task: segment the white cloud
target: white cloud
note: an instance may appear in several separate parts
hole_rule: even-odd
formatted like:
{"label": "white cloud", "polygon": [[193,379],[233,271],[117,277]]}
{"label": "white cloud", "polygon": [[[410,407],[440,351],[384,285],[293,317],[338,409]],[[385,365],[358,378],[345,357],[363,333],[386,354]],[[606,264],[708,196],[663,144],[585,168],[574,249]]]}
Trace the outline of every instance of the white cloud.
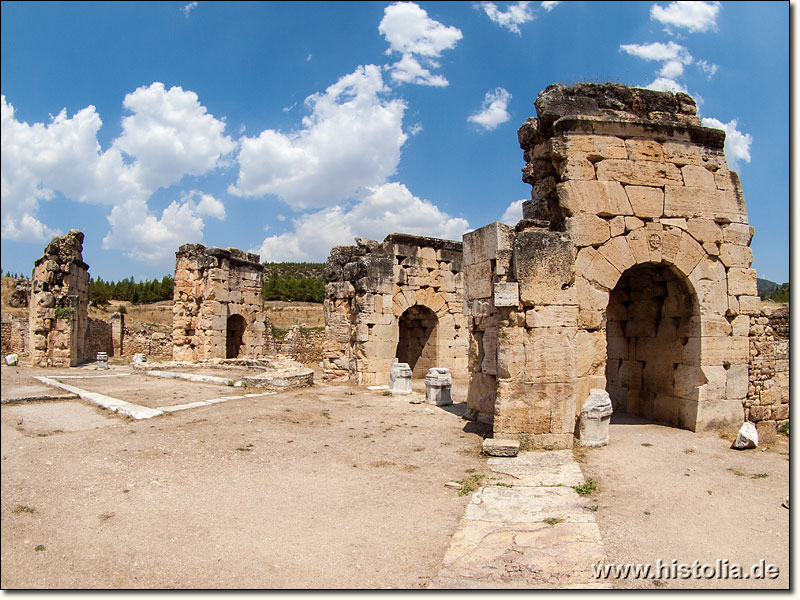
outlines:
{"label": "white cloud", "polygon": [[511,226],[515,225],[523,218],[522,211],[522,205],[525,199],[520,199],[510,203],[501,217],[500,221]]}
{"label": "white cloud", "polygon": [[738,169],[738,161],[742,160],[749,163],[751,159],[750,148],[753,140],[750,134],[740,132],[737,128],[738,122],[735,118],[727,123],[724,123],[715,118],[702,118],[702,126],[724,130],[726,134],[725,145],[725,153],[730,167],[734,169]]}
{"label": "white cloud", "polygon": [[645,89],[648,89],[656,91],[682,92],[688,94],[688,90],[678,82],[672,79],[664,77],[658,77],[651,83],[645,86]]}
{"label": "white cloud", "polygon": [[343,77],[321,94],[314,94],[305,100],[312,113],[303,119],[303,129],[287,134],[265,129],[258,137],[242,139],[239,157],[239,174],[236,184],[228,188],[233,195],[257,197],[273,193],[296,209],[319,208],[332,205],[350,197],[361,187],[379,185],[395,172],[400,156],[400,150],[407,138],[401,127],[406,106],[402,100],[382,100],[381,95],[386,91],[379,66],[360,66],[352,73]]}
{"label": "white cloud", "polygon": [[[176,87],[166,90],[163,84],[157,82],[148,87],[141,87],[125,97],[123,104],[132,114],[122,119],[122,134],[103,153],[96,137],[103,123],[92,105],[69,118],[64,109],[46,125],[21,123],[15,119],[13,107],[2,98],[2,204],[4,237],[28,241],[40,241],[53,233],[37,216],[39,202],[54,197],[55,190],[75,201],[114,206],[109,219],[112,229],[104,240],[104,247],[128,250],[139,258],[161,256],[165,250],[154,246],[170,238],[165,234],[157,234],[160,226],[202,234],[202,214],[219,213],[219,206],[201,200],[202,210],[190,202],[177,203],[165,210],[160,221],[148,214],[147,201],[156,190],[177,183],[186,175],[202,175],[225,164],[225,158],[237,145],[224,133],[225,123],[216,119],[200,104],[195,93]],[[145,233],[131,239],[131,232],[141,230]]]}
{"label": "white cloud", "polygon": [[182,11],[187,18],[192,10],[198,6],[198,2],[197,1],[193,1],[186,4],[181,8]]}
{"label": "white cloud", "polygon": [[485,96],[480,109],[468,117],[468,121],[472,122],[482,127],[486,130],[493,130],[501,124],[509,120],[510,117],[507,108],[508,103],[511,98],[511,94],[503,88],[499,87],[492,91],[487,92]]}
{"label": "white cloud", "polygon": [[550,0],[546,0],[541,2],[541,5],[544,10],[548,12],[552,11],[555,7],[561,3],[560,1]]}
{"label": "white cloud", "polygon": [[428,16],[427,12],[414,3],[410,2],[397,2],[385,8],[384,16],[379,25],[379,31],[390,44],[390,49],[387,53],[394,51],[404,55],[412,53],[430,57],[439,57],[442,51],[454,48],[457,43],[463,36],[459,28],[446,26]]}
{"label": "white cloud", "polygon": [[440,87],[448,86],[448,81],[444,76],[432,74],[429,69],[440,67],[439,63],[434,60],[445,50],[452,49],[463,36],[459,28],[446,26],[428,16],[427,12],[414,3],[408,2],[397,2],[385,8],[383,18],[379,25],[379,32],[383,35],[390,46],[386,53],[398,52],[401,56],[400,60],[386,68],[390,70],[393,81]]}
{"label": "white cloud", "polygon": [[[212,195],[196,190],[192,190],[182,195],[182,201],[187,204],[192,203],[197,213],[215,218],[224,221],[226,217],[226,211],[223,203]],[[191,202],[197,197],[201,198],[199,202],[195,203]]]}
{"label": "white cloud", "polygon": [[687,50],[682,46],[671,41],[666,44],[658,42],[647,44],[625,44],[620,46],[620,49],[629,54],[646,60],[665,61],[675,61],[684,64],[691,64],[693,59]]}
{"label": "white cloud", "polygon": [[675,1],[664,7],[658,4],[652,5],[650,14],[652,19],[667,25],[686,29],[690,32],[705,32],[716,27],[716,19],[720,9],[720,2],[682,1]]}
{"label": "white cloud", "polygon": [[[392,65],[386,67],[390,72],[392,79],[401,83],[408,83],[438,87],[446,87],[449,83],[445,77],[441,75],[433,75],[430,70],[425,68],[410,54],[404,54],[400,60]],[[438,66],[436,62],[430,61],[431,66]]]}
{"label": "white cloud", "polygon": [[[534,16],[530,7],[531,2],[525,1],[520,1],[513,4],[509,5],[505,11],[499,9],[495,3],[491,2],[482,2],[481,6],[486,14],[492,21],[514,33],[521,36],[520,25],[533,20]],[[543,2],[543,6],[547,11],[552,10],[553,6],[545,7]]]}
{"label": "white cloud", "polygon": [[254,252],[259,252],[262,260],[279,261],[321,261],[327,257],[332,246],[353,243],[353,237],[365,237],[381,240],[390,233],[397,232],[459,240],[469,226],[465,219],[451,217],[430,202],[416,197],[401,183],[386,183],[381,185],[364,189],[355,205],[350,210],[339,205],[303,215],[293,220],[294,231],[266,238]]}
{"label": "white cloud", "polygon": [[674,79],[683,75],[684,68],[682,63],[677,60],[672,60],[665,62],[661,69],[660,68],[659,75],[662,77],[670,79]]}
{"label": "white cloud", "polygon": [[708,78],[710,79],[714,76],[720,66],[710,63],[704,60],[698,60],[697,63],[697,67],[702,71],[707,74]]}

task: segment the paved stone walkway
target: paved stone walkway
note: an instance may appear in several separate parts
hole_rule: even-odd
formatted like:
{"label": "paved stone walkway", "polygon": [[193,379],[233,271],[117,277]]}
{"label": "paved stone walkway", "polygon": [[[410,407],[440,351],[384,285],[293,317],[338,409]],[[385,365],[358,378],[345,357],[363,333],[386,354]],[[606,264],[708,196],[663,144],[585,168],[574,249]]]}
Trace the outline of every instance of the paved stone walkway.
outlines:
{"label": "paved stone walkway", "polygon": [[429,587],[442,589],[551,588],[606,588],[609,584],[595,580],[591,567],[603,560],[603,547],[599,529],[589,508],[592,504],[591,497],[582,499],[572,487],[584,483],[584,478],[570,450],[559,451],[523,453],[514,458],[491,458],[488,462],[490,469],[498,475],[500,485],[493,481],[475,493],[445,555],[441,568]]}

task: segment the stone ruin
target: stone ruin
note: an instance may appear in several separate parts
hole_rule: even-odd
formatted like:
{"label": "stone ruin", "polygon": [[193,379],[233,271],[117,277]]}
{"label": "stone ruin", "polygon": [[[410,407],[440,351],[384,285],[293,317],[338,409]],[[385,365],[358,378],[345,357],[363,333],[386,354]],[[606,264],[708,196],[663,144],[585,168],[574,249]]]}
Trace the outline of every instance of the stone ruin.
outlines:
{"label": "stone ruin", "polygon": [[200,244],[184,244],[176,253],[176,263],[174,279],[173,332],[173,360],[188,361],[247,357],[258,358],[274,353],[270,323],[264,312],[264,301],[261,292],[261,274],[263,270],[259,255],[232,248],[207,248]]}
{"label": "stone ruin", "polygon": [[[524,156],[523,180],[533,186],[531,198],[523,204],[523,219],[514,227],[496,222],[464,235],[463,244],[392,234],[383,243],[359,241],[357,246],[334,247],[326,267],[326,377],[347,377],[361,384],[384,384],[394,361],[420,364],[413,376],[421,378],[428,367],[448,367],[463,374],[464,343],[468,343],[468,417],[492,424],[495,437],[525,438],[533,447],[571,448],[580,410],[592,389],[607,390],[615,410],[694,430],[742,423],[747,396],[750,317],[761,314],[750,245],[754,230],[749,225],[740,180],[728,167],[723,150],[725,132],[703,127],[691,96],[612,85],[582,84],[569,88],[559,84],[544,89],[535,103],[537,118],[529,118],[517,133]],[[448,351],[425,360],[416,335],[403,335],[404,319],[415,318],[415,331],[426,330],[418,305],[435,314],[439,326],[436,348],[448,343]],[[445,293],[441,274],[456,274]],[[788,418],[788,410],[771,411],[772,419]]]}
{"label": "stone ruin", "polygon": [[84,234],[72,228],[66,235],[53,238],[44,251],[44,255],[35,261],[32,279],[29,307],[29,349],[32,366],[75,366],[89,359],[86,331],[88,326],[89,268],[82,258]]}
{"label": "stone ruin", "polygon": [[323,377],[328,380],[345,379],[364,385],[386,385],[393,362],[408,363],[416,378],[424,378],[431,367],[446,367],[456,376],[466,374],[468,338],[463,307],[462,244],[458,242],[396,233],[386,237],[383,243],[359,238],[356,246],[338,246],[333,248],[325,267],[326,284],[324,305],[326,325],[326,340],[323,350]]}

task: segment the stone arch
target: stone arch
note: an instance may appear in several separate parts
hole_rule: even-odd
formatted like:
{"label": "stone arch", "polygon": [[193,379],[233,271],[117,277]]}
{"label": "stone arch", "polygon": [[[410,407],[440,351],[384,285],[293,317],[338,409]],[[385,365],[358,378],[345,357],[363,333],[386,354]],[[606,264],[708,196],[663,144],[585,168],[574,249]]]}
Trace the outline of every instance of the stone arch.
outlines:
{"label": "stone arch", "polygon": [[247,328],[247,323],[244,317],[239,314],[232,314],[227,318],[226,329],[226,358],[238,358],[242,347],[244,343],[244,335]]}
{"label": "stone arch", "polygon": [[424,377],[429,369],[438,365],[438,333],[439,319],[433,311],[421,304],[416,304],[407,309],[400,317],[398,327],[399,331],[396,355],[399,362],[408,364],[412,371],[414,377]]}
{"label": "stone arch", "polygon": [[667,263],[648,262],[632,266],[623,273],[610,293],[606,317],[607,360],[605,367],[606,387],[617,412],[626,412],[653,420],[687,428],[694,428],[700,386],[703,382],[700,366],[700,325],[697,298],[688,279]]}

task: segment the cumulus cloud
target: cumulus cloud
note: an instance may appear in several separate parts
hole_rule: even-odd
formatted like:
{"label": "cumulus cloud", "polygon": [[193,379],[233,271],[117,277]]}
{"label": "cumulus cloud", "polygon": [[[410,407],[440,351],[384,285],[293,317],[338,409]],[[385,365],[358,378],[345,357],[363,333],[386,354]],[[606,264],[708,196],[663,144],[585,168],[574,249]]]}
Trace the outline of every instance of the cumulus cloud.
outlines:
{"label": "cumulus cloud", "polygon": [[[509,5],[505,11],[499,9],[495,3],[491,2],[482,2],[481,6],[486,14],[492,21],[518,35],[522,35],[518,25],[520,25],[533,20],[534,16],[530,6],[531,2],[525,1],[520,1],[513,4]],[[547,10],[552,10],[553,6],[546,6],[542,3],[543,8]]]}
{"label": "cumulus cloud", "polygon": [[507,110],[507,105],[511,98],[511,94],[504,88],[500,87],[486,93],[480,109],[468,117],[468,121],[475,123],[487,131],[493,130],[501,124],[509,120],[510,116]]}
{"label": "cumulus cloud", "polygon": [[378,30],[390,45],[386,53],[390,55],[396,53],[401,55],[401,59],[388,67],[394,80],[400,83],[410,83],[442,87],[448,85],[446,78],[431,73],[429,69],[441,66],[435,60],[443,51],[454,48],[463,35],[458,28],[445,25],[429,17],[427,12],[413,2],[397,2],[385,8]]}
{"label": "cumulus cloud", "polygon": [[379,66],[359,66],[353,73],[343,77],[323,93],[315,94],[305,100],[311,113],[302,120],[303,129],[286,134],[273,130],[265,130],[257,137],[242,139],[238,158],[239,172],[236,184],[229,187],[229,193],[240,196],[260,197],[273,193],[297,210],[330,206],[350,197],[361,187],[381,184],[394,173],[400,158],[400,149],[408,138],[401,128],[406,105],[401,99],[385,100],[381,96],[386,90]]}
{"label": "cumulus cloud", "polygon": [[500,221],[508,225],[514,226],[523,218],[522,209],[522,205],[525,199],[520,199],[510,203],[503,214]]}
{"label": "cumulus cloud", "polygon": [[399,183],[386,183],[364,189],[355,204],[350,208],[339,205],[303,215],[293,220],[294,231],[267,237],[258,248],[253,250],[261,255],[261,260],[278,261],[320,261],[326,258],[332,246],[353,243],[353,237],[365,237],[381,240],[390,233],[399,232],[458,240],[469,227],[465,219],[452,217],[442,211],[432,203],[414,196],[407,187]]}
{"label": "cumulus cloud", "polygon": [[658,77],[644,88],[656,91],[667,91],[675,93],[680,92],[689,93],[685,86],[672,79],[664,77]]}
{"label": "cumulus cloud", "polygon": [[646,60],[665,61],[674,61],[683,64],[691,64],[693,59],[691,55],[685,47],[671,41],[665,44],[658,42],[647,44],[624,44],[620,46],[620,49],[629,54]]}
{"label": "cumulus cloud", "polygon": [[739,160],[749,163],[751,159],[750,148],[753,140],[750,134],[740,132],[737,128],[738,122],[735,118],[727,123],[724,123],[717,119],[708,117],[709,118],[702,118],[702,126],[725,130],[726,136],[724,149],[729,165],[734,169],[738,169]]}
{"label": "cumulus cloud", "polygon": [[37,123],[30,125],[15,120],[13,107],[2,98],[2,191],[3,235],[16,240],[41,241],[54,232],[38,218],[39,202],[53,197],[56,191],[75,201],[114,206],[109,220],[113,228],[104,239],[104,247],[128,250],[131,232],[156,227],[133,240],[142,249],[130,252],[140,258],[163,255],[163,249],[145,246],[162,243],[169,236],[156,234],[162,221],[168,229],[174,222],[180,231],[202,232],[202,214],[219,213],[219,207],[209,202],[176,202],[157,219],[148,213],[147,201],[155,191],[179,182],[185,175],[201,175],[226,164],[225,159],[236,147],[235,141],[224,134],[225,124],[206,112],[194,92],[175,87],[168,90],[158,81],[126,95],[123,104],[131,114],[122,120],[122,134],[103,152],[96,136],[103,123],[92,105],[69,118],[63,109],[49,124]]}
{"label": "cumulus cloud", "polygon": [[720,2],[684,1],[675,1],[664,7],[656,3],[651,7],[650,18],[666,25],[685,29],[691,32],[705,32],[716,28],[716,20],[721,6]]}
{"label": "cumulus cloud", "polygon": [[[224,221],[226,217],[226,211],[223,203],[210,194],[204,193],[198,190],[192,190],[182,195],[182,201],[186,204],[191,204],[198,214],[209,216]],[[199,202],[193,202],[194,198],[200,198]]]}
{"label": "cumulus cloud", "polygon": [[[399,61],[388,67],[392,79],[401,83],[408,83],[438,87],[446,87],[449,83],[445,77],[441,75],[435,75],[428,69],[424,68],[414,56],[409,54],[404,54]],[[428,61],[430,65],[435,68],[439,64],[432,61]]]}

